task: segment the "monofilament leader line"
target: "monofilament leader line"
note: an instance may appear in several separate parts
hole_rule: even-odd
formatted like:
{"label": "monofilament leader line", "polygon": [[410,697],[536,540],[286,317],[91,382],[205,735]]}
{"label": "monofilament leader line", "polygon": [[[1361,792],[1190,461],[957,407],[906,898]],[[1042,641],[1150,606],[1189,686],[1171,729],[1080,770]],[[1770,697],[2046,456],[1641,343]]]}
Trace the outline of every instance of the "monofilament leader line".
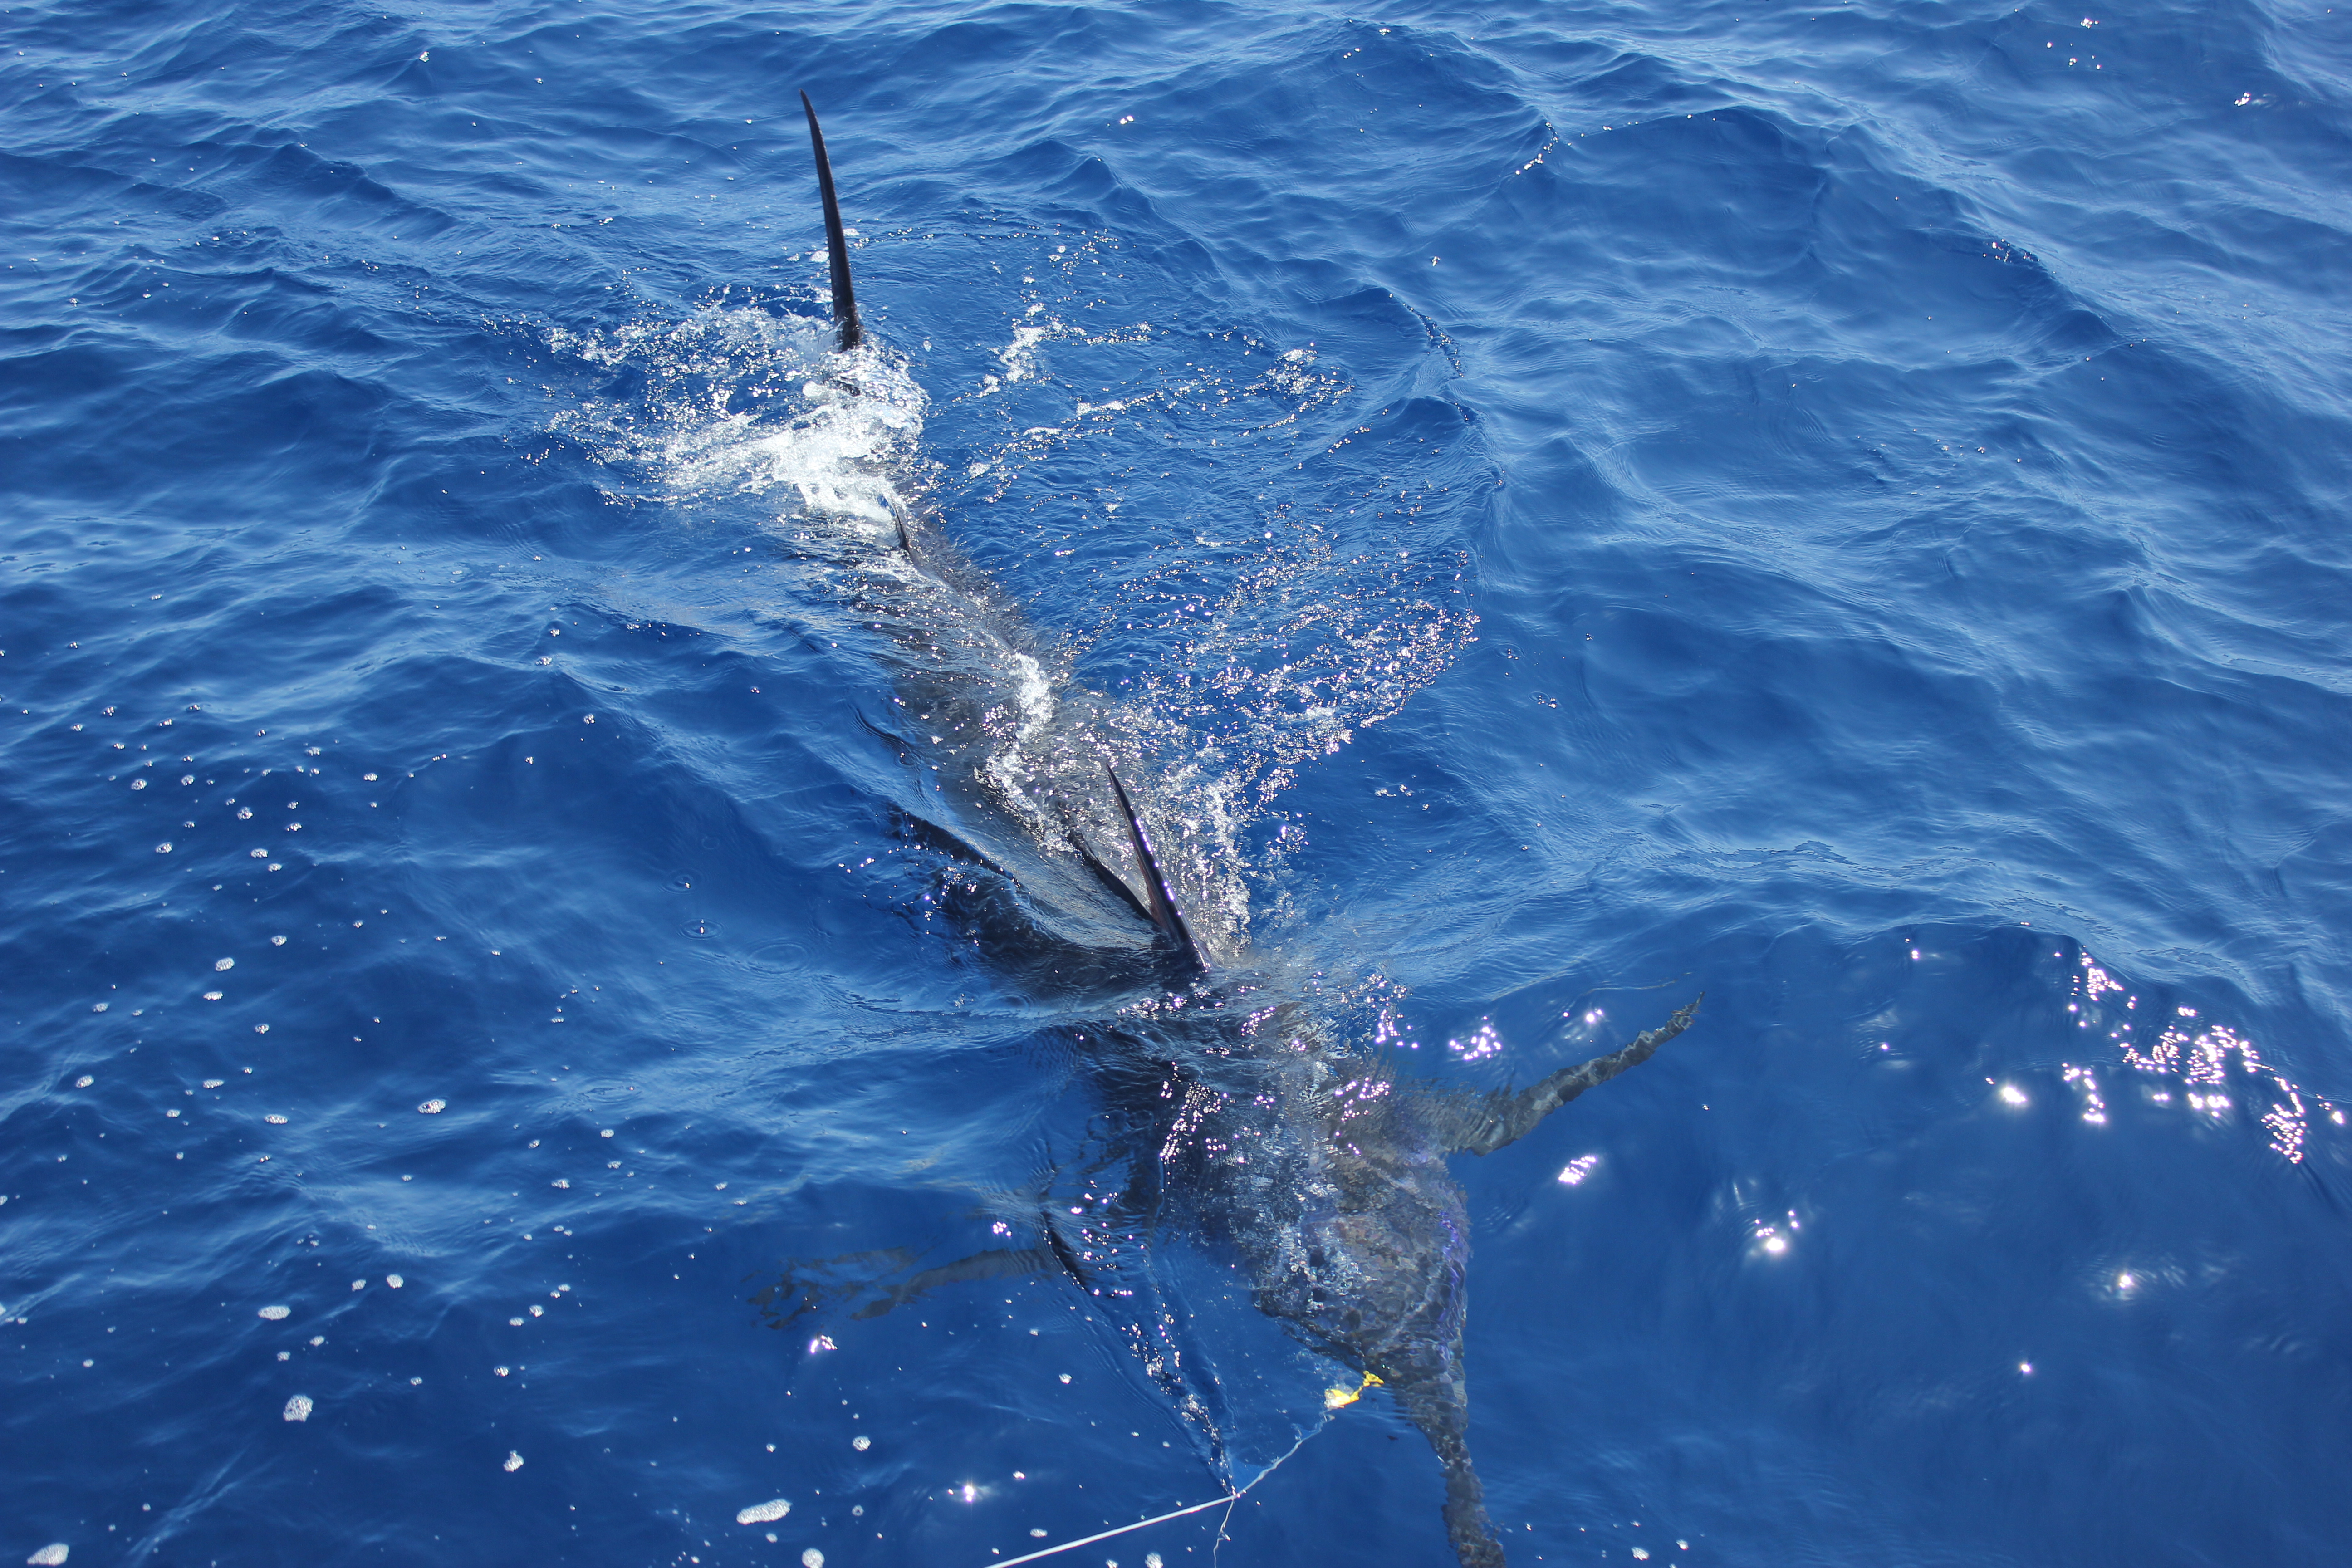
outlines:
{"label": "monofilament leader line", "polygon": [[1325,1391],[1326,1418],[1297,1440],[1291,1448],[1265,1468],[1246,1485],[1223,1496],[1126,1525],[1045,1548],[1019,1557],[994,1561],[987,1568],[1012,1568],[1213,1508],[1233,1506],[1301,1448],[1328,1424],[1331,1414],[1360,1398],[1365,1390],[1381,1384],[1381,1380],[1367,1372],[1357,1390],[1336,1388]]}

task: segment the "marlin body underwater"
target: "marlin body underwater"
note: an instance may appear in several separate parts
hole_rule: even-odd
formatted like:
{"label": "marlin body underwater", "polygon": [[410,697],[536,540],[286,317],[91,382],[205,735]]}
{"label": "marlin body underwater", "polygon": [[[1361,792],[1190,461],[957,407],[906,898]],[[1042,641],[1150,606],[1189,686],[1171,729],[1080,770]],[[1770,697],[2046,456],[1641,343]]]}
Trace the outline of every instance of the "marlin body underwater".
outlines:
{"label": "marlin body underwater", "polygon": [[[951,861],[940,900],[1006,987],[1068,1021],[1060,1032],[1099,1101],[1103,1143],[1088,1165],[1119,1174],[1104,1204],[1079,1219],[1042,1213],[1040,1246],[992,1251],[885,1283],[841,1279],[849,1259],[798,1268],[754,1299],[780,1323],[861,1295],[868,1317],[947,1283],[1044,1271],[1066,1273],[1093,1296],[1119,1296],[1121,1247],[1175,1234],[1224,1260],[1246,1280],[1255,1306],[1305,1345],[1381,1386],[1433,1446],[1444,1471],[1445,1529],[1465,1568],[1503,1564],[1468,1447],[1464,1336],[1469,1215],[1448,1158],[1501,1151],[1580,1094],[1643,1061],[1692,1022],[1697,998],[1618,1051],[1562,1069],[1519,1091],[1456,1092],[1401,1079],[1381,1056],[1338,1041],[1311,1002],[1291,994],[1232,937],[1189,922],[1147,821],[1160,814],[1143,777],[1139,745],[1112,704],[1076,680],[1066,654],[1029,633],[1008,598],[955,547],[936,513],[877,473],[873,500],[822,564],[879,646],[895,681],[896,733],[875,726],[910,765],[923,798],[901,815],[904,832]],[[860,325],[832,172],[814,110],[803,93],[825,219],[835,346],[819,397],[854,398],[897,372]],[[1181,1366],[1181,1323],[1144,1352],[1150,1371],[1216,1448],[1215,1421]]]}

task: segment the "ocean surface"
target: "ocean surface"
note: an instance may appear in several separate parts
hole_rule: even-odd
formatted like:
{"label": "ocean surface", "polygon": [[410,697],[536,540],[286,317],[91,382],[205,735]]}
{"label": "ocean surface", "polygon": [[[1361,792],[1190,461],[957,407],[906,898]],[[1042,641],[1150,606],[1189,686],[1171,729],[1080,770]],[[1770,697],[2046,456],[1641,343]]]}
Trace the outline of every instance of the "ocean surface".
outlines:
{"label": "ocean surface", "polygon": [[[979,1568],[1249,1489],[1244,1498],[1047,1558],[1065,1564],[1451,1563],[1432,1450],[1381,1390],[1327,1409],[1351,1373],[1213,1289],[1213,1244],[1151,1236],[1214,1418],[1171,1396],[1112,1300],[1066,1268],[910,1285],[967,1254],[1028,1247],[1102,1154],[1110,1102],[1058,1009],[959,912],[987,871],[936,789],[869,562],[878,482],[923,512],[1120,754],[1204,946],[1316,1012],[1345,1051],[1450,1091],[1516,1085],[1622,1044],[1704,991],[1690,1031],[1501,1152],[1454,1163],[1469,1201],[1468,1437],[1512,1563],[2321,1565],[2352,1556],[2352,10],[2259,0],[2063,12],[2047,5],[808,5],[88,3],[0,15],[0,1563],[929,1564]],[[825,118],[867,330],[866,395],[839,395],[802,88]]]}

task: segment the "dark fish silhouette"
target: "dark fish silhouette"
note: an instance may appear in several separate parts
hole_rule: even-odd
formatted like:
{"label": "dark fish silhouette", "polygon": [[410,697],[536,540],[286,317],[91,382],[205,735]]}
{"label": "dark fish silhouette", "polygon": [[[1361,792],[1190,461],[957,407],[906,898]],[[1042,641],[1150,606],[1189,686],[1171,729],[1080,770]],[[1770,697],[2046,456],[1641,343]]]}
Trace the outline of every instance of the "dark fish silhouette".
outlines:
{"label": "dark fish silhouette", "polygon": [[[927,513],[882,488],[890,521],[869,528],[868,548],[845,552],[846,593],[864,623],[885,636],[900,718],[877,729],[918,773],[924,799],[902,816],[902,831],[947,858],[940,906],[1009,988],[1055,1009],[1101,1104],[1099,1146],[1088,1151],[1091,1205],[1040,1213],[1038,1247],[992,1250],[919,1272],[904,1250],[798,1265],[754,1298],[778,1326],[815,1311],[872,1317],[947,1284],[1058,1270],[1106,1301],[1148,1293],[1136,1258],[1162,1238],[1181,1236],[1239,1263],[1258,1309],[1307,1344],[1378,1383],[1429,1440],[1444,1468],[1447,1533],[1465,1568],[1502,1564],[1466,1443],[1468,1408],[1463,1345],[1469,1218],[1448,1157],[1500,1151],[1570,1100],[1644,1059],[1690,1025],[1698,997],[1620,1050],[1556,1072],[1519,1092],[1463,1093],[1401,1080],[1384,1058],[1334,1039],[1316,1006],[1188,922],[1139,805],[1114,764],[1134,753],[1103,701],[1079,686]],[[1181,1304],[1161,1297],[1129,1333],[1149,1366],[1223,1460],[1211,1396],[1185,1375]],[[814,111],[803,93],[824,202],[842,385],[854,395],[865,354],[832,174]]]}

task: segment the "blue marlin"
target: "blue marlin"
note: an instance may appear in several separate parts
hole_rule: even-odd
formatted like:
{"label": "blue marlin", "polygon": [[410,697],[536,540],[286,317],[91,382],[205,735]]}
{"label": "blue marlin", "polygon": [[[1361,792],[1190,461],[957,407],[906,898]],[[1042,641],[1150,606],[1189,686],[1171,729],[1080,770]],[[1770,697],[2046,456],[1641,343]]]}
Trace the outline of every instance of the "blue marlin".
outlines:
{"label": "blue marlin", "polygon": [[[798,1265],[754,1298],[777,1325],[841,1307],[867,1318],[954,1282],[1057,1271],[1096,1297],[1127,1296],[1137,1250],[1189,1242],[1240,1268],[1257,1310],[1363,1380],[1339,1405],[1377,1384],[1429,1441],[1444,1471],[1445,1530],[1465,1568],[1503,1564],[1467,1443],[1469,1404],[1463,1349],[1470,1221],[1450,1157],[1496,1153],[1584,1092],[1644,1060],[1692,1023],[1699,996],[1620,1049],[1507,1091],[1468,1092],[1401,1079],[1386,1058],[1334,1037],[1334,1024],[1253,956],[1230,923],[1191,921],[1151,824],[1163,818],[1133,739],[955,546],[936,511],[886,487],[867,547],[852,557],[845,595],[881,638],[895,682],[894,722],[876,726],[919,778],[921,804],[902,809],[902,831],[940,856],[940,907],[986,958],[1003,987],[1049,1008],[1101,1104],[1087,1169],[1118,1175],[1081,1218],[1041,1212],[1037,1246],[993,1250],[919,1272],[902,1251]],[[821,128],[803,92],[826,229],[837,383],[850,392],[880,370],[857,313],[846,237]],[[1140,1344],[1156,1377],[1217,1447],[1213,1415],[1174,1362]]]}

